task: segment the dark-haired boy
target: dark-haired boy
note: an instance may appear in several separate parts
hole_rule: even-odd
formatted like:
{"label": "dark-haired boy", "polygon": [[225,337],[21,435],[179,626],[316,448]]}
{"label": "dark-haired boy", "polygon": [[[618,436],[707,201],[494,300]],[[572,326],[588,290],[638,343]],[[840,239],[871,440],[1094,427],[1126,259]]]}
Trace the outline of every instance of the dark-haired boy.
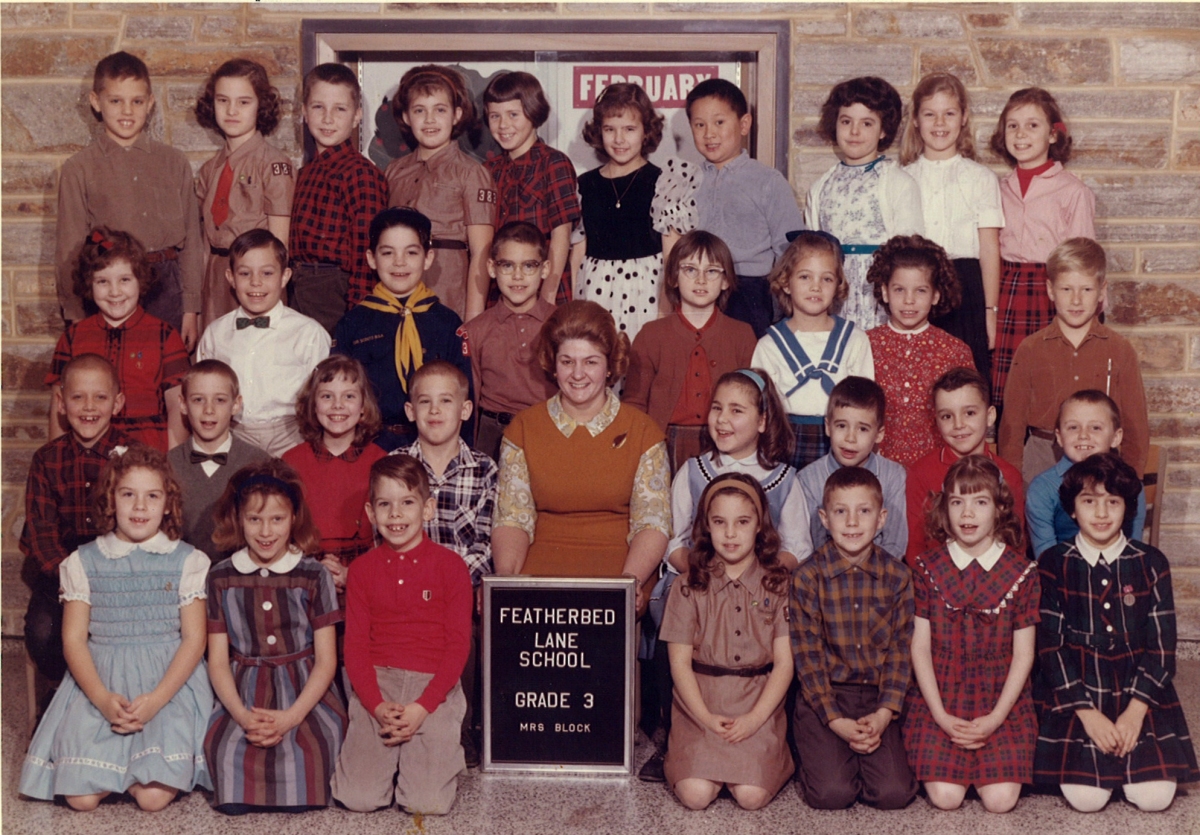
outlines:
{"label": "dark-haired boy", "polygon": [[76,259],[90,229],[102,226],[135,234],[146,250],[158,281],[142,303],[147,312],[169,324],[179,333],[189,351],[196,345],[205,253],[191,165],[181,151],[148,138],[145,128],[154,103],[149,72],[143,60],[124,51],[104,57],[96,66],[88,102],[104,129],[88,146],[64,162],[59,178],[55,257],[58,297],[64,319],[69,323],[82,320],[86,314],[83,299],[74,291],[73,276]]}
{"label": "dark-haired boy", "polygon": [[41,673],[52,682],[61,679],[67,670],[61,642],[63,605],[59,600],[59,565],[80,546],[102,534],[92,506],[92,489],[109,458],[127,448],[134,440],[110,424],[124,404],[116,371],[107,360],[96,354],[80,354],[65,364],[55,393],[54,406],[66,419],[71,431],[42,446],[34,453],[27,477],[25,497],[25,522],[18,545],[25,556],[21,574],[32,592],[25,619],[26,649]]}
{"label": "dark-haired boy", "polygon": [[888,516],[878,478],[861,467],[844,467],[832,473],[824,485],[820,518],[832,538],[794,571],[790,601],[791,637],[799,686],[791,729],[800,758],[797,789],[810,807],[821,809],[846,809],[858,800],[885,809],[903,808],[916,796],[917,782],[908,765],[897,720],[911,679],[910,647],[914,623],[914,601],[911,574],[905,563],[873,543]]}
{"label": "dark-haired boy", "polygon": [[289,297],[292,308],[318,321],[330,334],[343,314],[368,295],[374,283],[373,271],[365,259],[370,221],[388,205],[388,184],[379,168],[356,149],[352,136],[362,120],[361,90],[354,72],[341,64],[325,63],[312,68],[303,80],[303,120],[316,145],[318,155],[298,172],[292,207],[288,247],[294,271]]}

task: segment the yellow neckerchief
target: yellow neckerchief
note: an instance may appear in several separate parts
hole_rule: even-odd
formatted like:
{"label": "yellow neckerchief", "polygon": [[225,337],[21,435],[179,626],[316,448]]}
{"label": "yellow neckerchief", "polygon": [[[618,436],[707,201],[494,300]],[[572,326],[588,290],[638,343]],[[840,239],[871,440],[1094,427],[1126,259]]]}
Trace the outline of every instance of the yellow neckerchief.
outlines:
{"label": "yellow neckerchief", "polygon": [[[423,365],[423,350],[420,335],[412,315],[429,310],[438,298],[422,281],[416,287],[405,302],[401,302],[384,284],[379,283],[361,304],[369,309],[398,314],[402,317],[395,336],[395,364],[402,388],[407,395],[408,388],[408,375]],[[371,299],[380,299],[383,303]]]}

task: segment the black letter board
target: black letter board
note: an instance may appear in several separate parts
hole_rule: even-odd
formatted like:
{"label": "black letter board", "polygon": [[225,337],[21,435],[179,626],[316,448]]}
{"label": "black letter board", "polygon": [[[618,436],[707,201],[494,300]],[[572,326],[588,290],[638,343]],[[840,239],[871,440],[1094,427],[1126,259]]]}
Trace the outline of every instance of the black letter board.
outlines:
{"label": "black letter board", "polygon": [[631,578],[549,578],[489,576],[484,578],[483,641],[484,771],[580,772],[626,774],[632,770],[634,627],[635,580]]}

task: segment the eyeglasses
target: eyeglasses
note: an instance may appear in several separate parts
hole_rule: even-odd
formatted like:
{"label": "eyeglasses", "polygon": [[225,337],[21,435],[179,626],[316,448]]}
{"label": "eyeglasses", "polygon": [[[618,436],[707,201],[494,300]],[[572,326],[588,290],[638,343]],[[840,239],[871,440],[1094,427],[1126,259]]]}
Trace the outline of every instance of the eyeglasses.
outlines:
{"label": "eyeglasses", "polygon": [[679,268],[679,275],[692,281],[696,280],[703,271],[703,276],[706,282],[718,282],[724,278],[725,274],[725,270],[718,266],[709,266],[702,271],[697,267],[690,265],[684,265]]}
{"label": "eyeglasses", "polygon": [[545,262],[532,260],[523,262],[519,264],[511,261],[503,260],[493,262],[494,268],[498,274],[508,277],[513,275],[518,269],[524,277],[532,277],[537,275]]}

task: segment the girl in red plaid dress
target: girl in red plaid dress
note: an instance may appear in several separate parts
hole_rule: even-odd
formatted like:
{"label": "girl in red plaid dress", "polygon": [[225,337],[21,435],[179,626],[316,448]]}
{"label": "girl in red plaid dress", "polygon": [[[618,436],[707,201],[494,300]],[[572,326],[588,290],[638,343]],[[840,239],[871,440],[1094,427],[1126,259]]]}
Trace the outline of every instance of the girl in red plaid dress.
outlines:
{"label": "girl in red plaid dress", "polygon": [[907,695],[903,737],[913,772],[924,784],[930,803],[943,810],[959,808],[970,785],[974,785],[987,811],[1009,812],[1018,800],[1022,783],[1030,782],[1037,729],[1029,683],[1035,652],[1035,626],[1039,619],[1039,585],[1036,566],[1025,559],[1021,523],[1014,514],[1012,494],[994,463],[982,456],[971,455],[958,460],[946,474],[941,498],[928,518],[929,538],[948,544],[917,557],[913,573],[916,617],[911,659],[918,686]]}

